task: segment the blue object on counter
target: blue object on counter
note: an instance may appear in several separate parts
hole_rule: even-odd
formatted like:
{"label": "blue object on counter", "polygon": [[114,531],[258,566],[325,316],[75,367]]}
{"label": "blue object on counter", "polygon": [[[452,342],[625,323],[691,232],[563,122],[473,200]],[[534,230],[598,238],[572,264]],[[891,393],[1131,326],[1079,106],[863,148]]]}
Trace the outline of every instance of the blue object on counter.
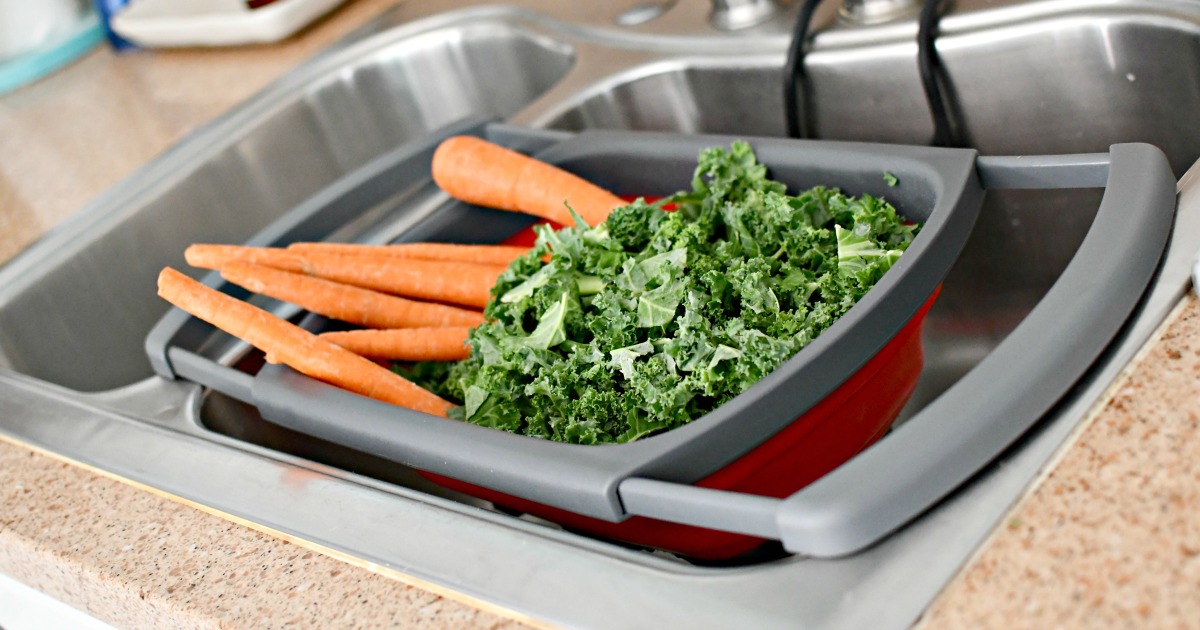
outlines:
{"label": "blue object on counter", "polygon": [[104,29],[97,14],[92,12],[80,20],[76,28],[63,37],[50,41],[24,53],[11,58],[0,60],[0,95],[9,92],[38,79],[70,63],[102,42],[105,36]]}
{"label": "blue object on counter", "polygon": [[111,24],[112,17],[121,11],[128,4],[129,0],[94,0],[94,5],[102,18],[104,31],[111,46],[117,51],[136,48],[136,46],[113,31]]}

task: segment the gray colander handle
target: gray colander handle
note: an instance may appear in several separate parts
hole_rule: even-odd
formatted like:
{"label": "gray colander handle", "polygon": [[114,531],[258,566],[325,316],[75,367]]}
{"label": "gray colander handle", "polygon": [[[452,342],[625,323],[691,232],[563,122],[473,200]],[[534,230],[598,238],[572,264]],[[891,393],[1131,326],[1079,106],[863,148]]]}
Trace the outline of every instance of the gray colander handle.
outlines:
{"label": "gray colander handle", "polygon": [[627,513],[781,540],[787,551],[818,557],[838,557],[866,548],[915,517],[970,478],[1030,428],[1077,382],[1126,322],[1156,270],[1174,219],[1175,181],[1165,156],[1155,147],[1143,144],[1112,145],[1109,154],[1043,157],[980,157],[977,164],[984,188],[1107,188],[1091,228],[1065,271],[1023,322],[972,371],[908,422],[856,458],[788,498],[780,500],[639,478],[624,480],[617,490]]}

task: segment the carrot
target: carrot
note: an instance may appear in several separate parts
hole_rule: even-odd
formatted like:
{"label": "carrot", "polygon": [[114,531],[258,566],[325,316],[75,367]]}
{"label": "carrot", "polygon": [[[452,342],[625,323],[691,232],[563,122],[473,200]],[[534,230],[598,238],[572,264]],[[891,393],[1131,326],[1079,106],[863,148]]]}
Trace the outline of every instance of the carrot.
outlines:
{"label": "carrot", "polygon": [[387,256],[332,254],[310,252],[300,256],[301,268],[289,270],[304,272],[333,281],[406,297],[480,308],[485,307],[499,275],[506,270],[505,266],[454,262],[403,259]]}
{"label": "carrot", "polygon": [[567,205],[581,216],[588,225],[596,225],[604,221],[612,210],[626,203],[610,192],[558,167],[472,136],[456,136],[443,141],[436,150],[432,162],[432,172],[435,182],[451,196],[466,202],[487,207],[530,214],[564,225],[575,225]]}
{"label": "carrot", "polygon": [[486,306],[492,288],[506,266],[400,258],[384,255],[338,254],[319,252],[301,252],[280,248],[263,248],[226,245],[196,244],[186,248],[185,259],[194,266],[205,268],[220,268],[235,260],[252,262],[287,271],[307,274],[345,284],[402,296],[479,308]]}
{"label": "carrot", "polygon": [[509,265],[513,260],[531,251],[529,247],[505,245],[473,245],[442,243],[406,243],[383,245],[369,245],[350,243],[309,242],[291,243],[286,249],[302,253],[311,252],[354,254],[384,254],[404,258],[466,262],[481,264]]}
{"label": "carrot", "polygon": [[220,271],[223,278],[250,291],[295,304],[316,314],[371,328],[417,328],[451,326],[473,326],[483,323],[484,319],[481,312],[447,305],[417,301],[297,273],[272,268],[267,266],[234,260],[221,266]]}
{"label": "carrot", "polygon": [[375,399],[435,415],[445,416],[452,404],[383,367],[254,306],[210,288],[167,266],[158,276],[158,294],[179,308],[251,344],[281,362],[306,375]]}
{"label": "carrot", "polygon": [[218,269],[229,262],[235,260],[259,264],[296,272],[305,272],[303,260],[296,252],[291,252],[283,248],[217,244],[193,244],[185,249],[185,260],[191,266],[208,269]]}
{"label": "carrot", "polygon": [[321,337],[367,358],[400,361],[454,361],[465,359],[469,354],[469,347],[466,343],[470,329],[466,327],[442,327],[377,330],[356,330],[321,333]]}

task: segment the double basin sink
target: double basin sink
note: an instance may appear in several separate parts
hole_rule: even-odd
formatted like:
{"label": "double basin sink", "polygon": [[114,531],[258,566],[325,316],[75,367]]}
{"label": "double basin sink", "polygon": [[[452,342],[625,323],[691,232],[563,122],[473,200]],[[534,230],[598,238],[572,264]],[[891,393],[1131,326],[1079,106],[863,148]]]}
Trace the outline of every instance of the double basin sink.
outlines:
{"label": "double basin sink", "polygon": [[[483,116],[531,127],[570,131],[601,128],[760,136],[785,135],[783,66],[795,7],[766,23],[733,32],[713,27],[704,2],[664,2],[662,15],[640,24],[620,27],[616,20],[635,2],[569,7],[550,1],[500,7],[413,0],[391,10],[194,134],[97,199],[0,270],[0,430],[17,439],[276,531],[376,563],[382,570],[554,623],[647,626],[686,618],[697,626],[758,625],[905,626],[914,620],[1080,419],[1099,392],[1179,293],[1179,279],[1164,271],[1138,316],[1088,377],[1033,431],[965,486],[909,526],[862,553],[839,559],[804,558],[774,549],[718,567],[595,540],[432,487],[409,469],[276,427],[238,400],[154,375],[142,345],[167,307],[154,293],[154,278],[164,265],[186,270],[181,253],[192,242],[241,242],[332,182],[386,152],[464,117]],[[1112,143],[1138,141],[1160,146],[1178,177],[1200,154],[1200,127],[1190,120],[1200,103],[1200,9],[1187,2],[980,2],[960,2],[941,24],[938,46],[950,101],[968,142],[984,156],[1105,152]],[[1029,313],[1062,273],[1093,222],[1101,191],[989,191],[981,217],[926,323],[926,368],[906,416],[929,404],[987,356]],[[915,63],[915,26],[911,19],[871,26],[848,23],[825,6],[816,14],[804,96],[817,138],[927,145],[934,130]],[[438,199],[436,190],[398,190],[388,205]],[[204,352],[232,362],[244,348],[218,339]],[[1171,243],[1176,259],[1188,243]]]}

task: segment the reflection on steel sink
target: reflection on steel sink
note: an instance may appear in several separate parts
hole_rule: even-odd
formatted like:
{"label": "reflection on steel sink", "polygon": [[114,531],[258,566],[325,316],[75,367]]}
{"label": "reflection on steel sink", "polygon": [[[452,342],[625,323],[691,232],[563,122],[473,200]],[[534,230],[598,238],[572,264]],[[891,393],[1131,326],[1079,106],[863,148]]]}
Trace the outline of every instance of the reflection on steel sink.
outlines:
{"label": "reflection on steel sink", "polygon": [[[721,32],[708,25],[706,2],[677,2],[660,17],[634,27],[619,27],[611,20],[631,3],[565,8],[550,0],[526,2],[523,8],[462,7],[445,13],[446,2],[406,2],[198,132],[112,190],[0,271],[0,430],[23,440],[220,510],[523,613],[566,625],[654,625],[686,619],[694,626],[763,625],[908,626],[1080,418],[1179,289],[1168,264],[1144,311],[1103,366],[998,465],[904,530],[868,551],[833,562],[776,554],[747,560],[741,567],[706,567],[615,546],[486,509],[478,502],[433,490],[410,471],[274,427],[242,403],[152,376],[141,344],[167,306],[154,295],[153,278],[164,264],[182,268],[182,250],[195,241],[238,242],[353,168],[436,127],[475,113],[551,129],[615,128],[780,136],[785,128],[781,72],[792,13],[743,31]],[[984,154],[1104,152],[1111,143],[1142,140],[1165,149],[1178,175],[1200,155],[1200,130],[1188,120],[1200,107],[1200,9],[1191,3],[963,2],[942,22],[939,49],[967,138]],[[951,386],[1011,331],[1054,283],[1092,222],[1098,191],[990,193],[980,221],[928,321],[926,371],[911,407],[918,409]],[[807,60],[813,129],[822,138],[925,144],[932,128],[917,78],[912,22],[859,27],[838,23],[827,6]],[[321,473],[305,488],[283,487],[277,479],[295,466]],[[241,348],[214,344],[211,353],[233,360]],[[392,203],[435,194],[399,189]]]}
{"label": "reflection on steel sink", "polygon": [[[47,238],[61,264],[26,272],[28,256],[8,266],[0,313],[1,345],[8,364],[21,373],[81,391],[104,391],[151,376],[140,341],[164,308],[147,288],[163,264],[182,266],[182,248],[194,241],[240,241],[334,180],[389,149],[467,115],[511,116],[559,80],[573,64],[570,46],[516,23],[493,20],[458,20],[405,37],[379,37],[312,64],[306,71],[276,84],[259,97],[172,150],[93,205],[79,220]],[[52,322],[37,313],[58,313]]]}

